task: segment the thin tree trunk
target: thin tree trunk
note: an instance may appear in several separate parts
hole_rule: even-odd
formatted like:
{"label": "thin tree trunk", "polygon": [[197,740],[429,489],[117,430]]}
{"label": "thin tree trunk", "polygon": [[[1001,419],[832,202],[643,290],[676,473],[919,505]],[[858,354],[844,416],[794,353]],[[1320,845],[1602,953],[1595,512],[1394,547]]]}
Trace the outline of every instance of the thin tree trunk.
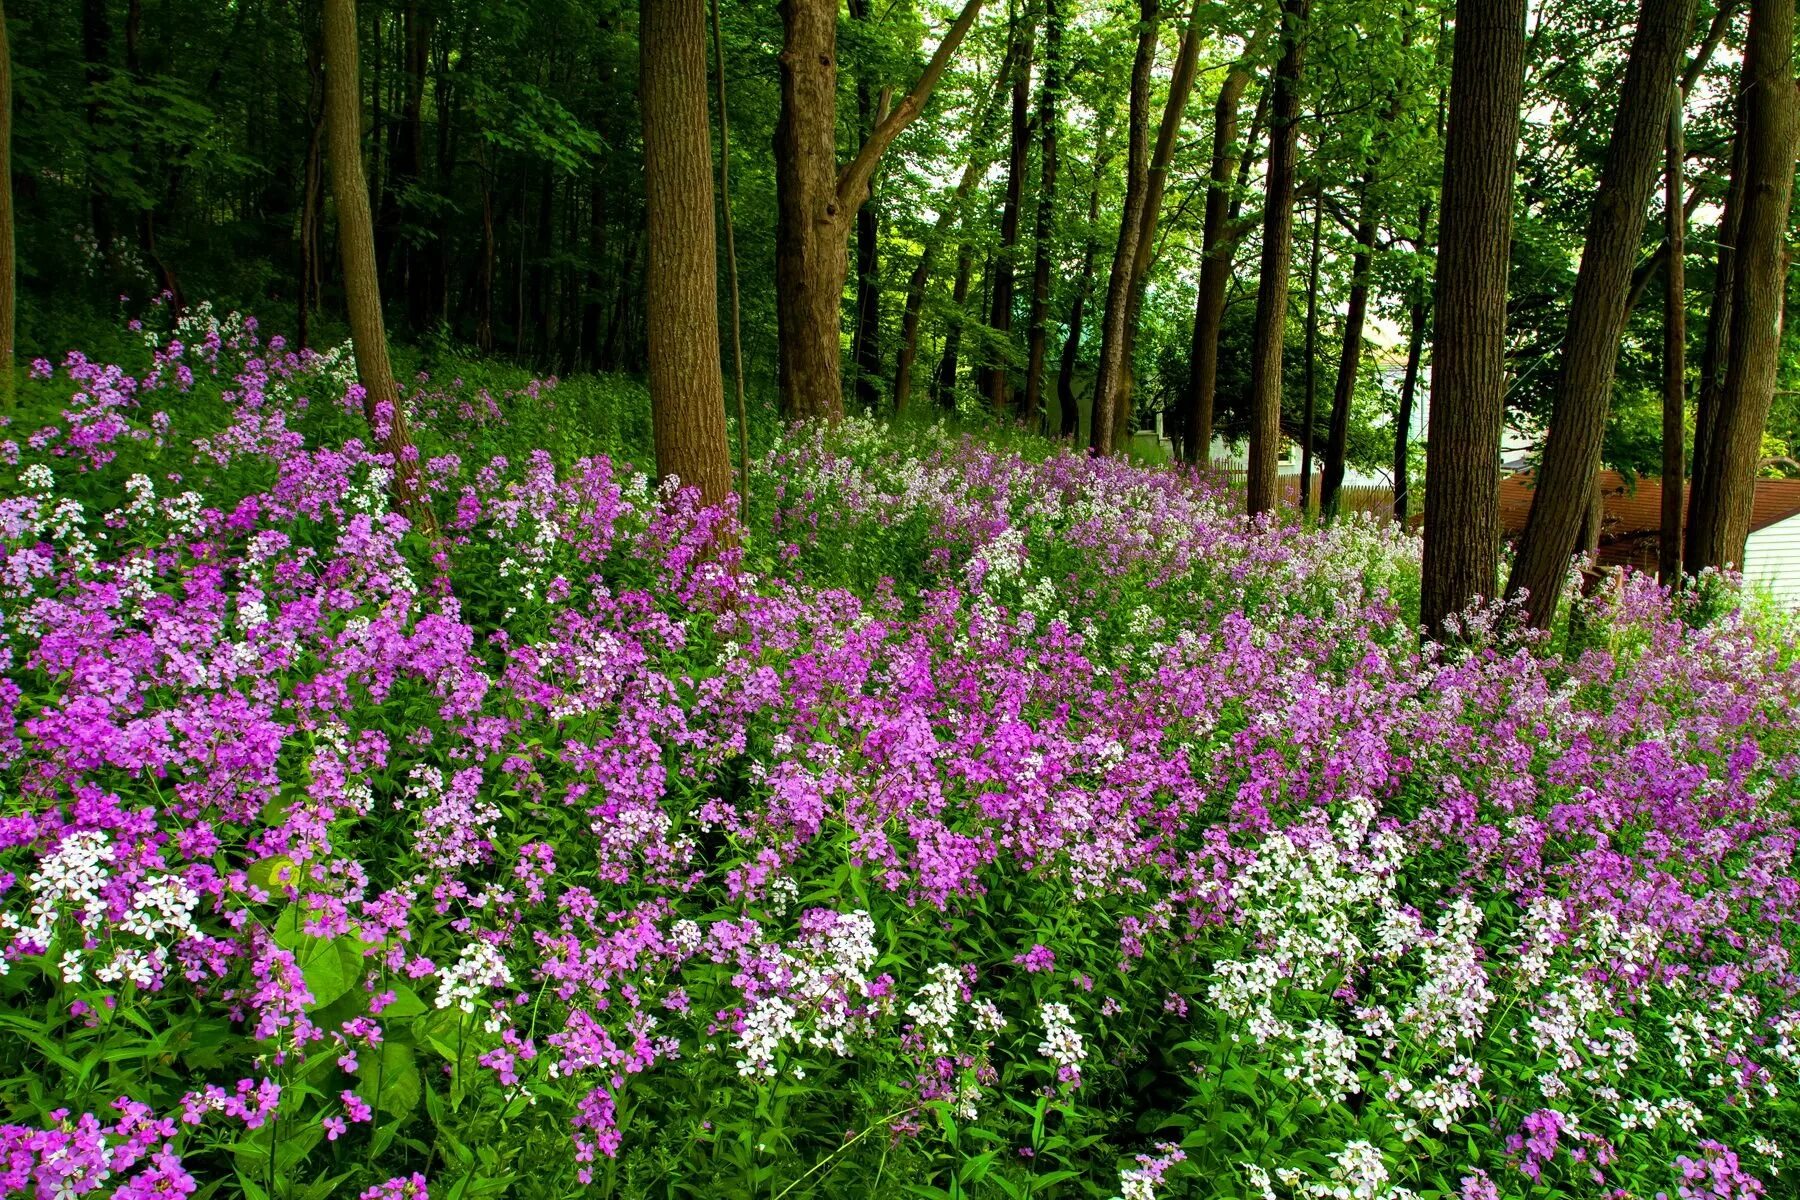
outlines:
{"label": "thin tree trunk", "polygon": [[[106,0],[82,0],[82,39],[85,68],[84,77],[88,91],[84,118],[91,136],[98,147],[102,113],[99,90],[109,74],[108,55],[111,31]],[[101,263],[110,274],[115,266],[114,234],[109,199],[97,167],[91,159],[88,165],[88,201],[90,217]]]}
{"label": "thin tree trunk", "polygon": [[1392,470],[1394,501],[1394,520],[1403,527],[1406,523],[1410,498],[1409,464],[1410,436],[1415,400],[1420,373],[1428,308],[1423,287],[1419,286],[1410,304],[1407,356],[1396,416]]}
{"label": "thin tree trunk", "polygon": [[719,196],[728,270],[730,305],[730,322],[735,409],[738,426],[740,519],[747,520],[750,465],[750,441],[745,392],[745,375],[742,346],[740,289],[730,179],[730,133],[719,0],[711,0],[711,15],[720,138],[719,163]]}
{"label": "thin tree trunk", "polygon": [[1308,17],[1310,0],[1282,0],[1283,54],[1277,69],[1271,117],[1260,276],[1251,357],[1249,461],[1247,475],[1247,510],[1252,515],[1273,512],[1278,502],[1277,480],[1284,348],[1292,245],[1292,230],[1303,48],[1302,31]]}
{"label": "thin tree trunk", "polygon": [[1526,0],[1458,0],[1441,205],[1429,430],[1431,461],[1430,497],[1426,508],[1420,614],[1428,636],[1451,634],[1445,623],[1479,598],[1493,598],[1499,559],[1499,463],[1504,414],[1506,300],[1513,201],[1523,87]]}
{"label": "thin tree trunk", "polygon": [[966,237],[960,244],[952,297],[952,311],[937,372],[932,385],[931,394],[934,404],[943,409],[954,409],[961,340],[973,265],[973,244]]}
{"label": "thin tree trunk", "polygon": [[1087,209],[1087,226],[1089,234],[1085,244],[1082,266],[1076,281],[1066,335],[1060,356],[1057,388],[1059,405],[1059,436],[1072,442],[1079,439],[1080,411],[1074,388],[1074,377],[1078,365],[1086,302],[1092,289],[1099,244],[1094,232],[1098,217],[1101,185],[1106,158],[1097,146]]}
{"label": "thin tree trunk", "polygon": [[1737,136],[1745,142],[1742,213],[1737,222],[1729,335],[1726,346],[1723,383],[1713,410],[1704,473],[1696,479],[1690,505],[1688,557],[1701,568],[1742,567],[1750,530],[1761,441],[1775,387],[1788,268],[1786,240],[1800,122],[1800,101],[1793,78],[1794,5],[1788,0],[1752,0],[1743,67],[1744,122]]}
{"label": "thin tree trunk", "polygon": [[1016,265],[1030,136],[1030,86],[1034,33],[1028,8],[1019,17],[1021,27],[1013,38],[1018,47],[1013,68],[1011,119],[1007,183],[1001,221],[1001,241],[992,292],[989,325],[994,335],[994,359],[983,366],[983,391],[996,412],[1003,412],[1012,406],[1012,385],[1006,362],[1010,356],[1016,286]]}
{"label": "thin tree trunk", "polygon": [[698,488],[705,505],[721,506],[732,491],[732,472],[725,416],[718,327],[717,262],[707,90],[707,21],[704,0],[641,0],[639,45],[647,235],[646,304],[649,380],[654,441],[659,474]]}
{"label": "thin tree trunk", "polygon": [[[859,408],[872,413],[879,402],[880,343],[879,214],[874,202],[873,177],[856,214],[855,229],[856,262],[856,292],[852,341],[852,362],[854,366],[854,391]],[[866,139],[885,116],[889,93],[882,92],[879,108],[866,71],[859,73],[856,85],[859,137]],[[869,0],[850,0],[851,17],[866,25],[871,19]]]}
{"label": "thin tree trunk", "polygon": [[325,130],[324,77],[320,40],[309,32],[307,60],[308,82],[307,114],[309,126],[308,141],[303,170],[303,194],[300,224],[300,281],[297,331],[299,343],[303,348],[310,346],[310,313],[321,305],[321,281],[320,257],[323,207],[323,143]]}
{"label": "thin tree trunk", "polygon": [[1596,194],[1572,299],[1550,429],[1535,484],[1530,512],[1507,589],[1510,596],[1523,595],[1531,624],[1546,629],[1552,622],[1591,481],[1601,465],[1601,452],[1625,316],[1625,302],[1666,137],[1671,81],[1682,62],[1693,18],[1694,0],[1643,0],[1599,190]]}
{"label": "thin tree trunk", "polygon": [[1665,163],[1665,224],[1669,249],[1664,312],[1661,518],[1659,542],[1659,577],[1664,586],[1677,589],[1681,578],[1686,381],[1685,214],[1683,203],[1684,136],[1683,123],[1684,96],[1678,85],[1671,99]]}
{"label": "thin tree trunk", "polygon": [[922,248],[909,278],[903,310],[901,343],[897,353],[894,395],[895,412],[905,411],[911,399],[912,377],[916,362],[919,332],[926,290],[939,248],[965,213],[969,198],[988,165],[988,151],[993,121],[998,115],[1000,101],[1006,94],[1016,43],[1012,43],[996,75],[996,88],[982,104],[973,123],[972,151],[949,204],[941,209],[932,235]]}
{"label": "thin tree trunk", "polygon": [[394,497],[419,530],[431,537],[436,523],[418,481],[417,458],[388,352],[375,260],[372,219],[362,167],[360,88],[357,67],[357,20],[354,0],[324,0],[322,26],[326,115],[333,196],[337,205],[340,249],[349,321],[359,380],[364,390],[364,412],[376,440],[392,459]]}
{"label": "thin tree trunk", "polygon": [[836,152],[836,0],[779,0],[784,36],[780,64],[781,109],[775,132],[777,209],[776,292],[781,358],[781,395],[784,414],[792,418],[842,419],[839,313],[847,270],[848,224],[862,204],[877,162],[896,136],[919,115],[979,11],[982,0],[967,0],[913,89],[876,127],[850,162],[839,169]]}
{"label": "thin tree trunk", "polygon": [[1036,428],[1044,413],[1043,384],[1047,353],[1047,329],[1058,169],[1058,99],[1063,86],[1061,56],[1063,19],[1058,0],[1045,0],[1046,43],[1044,76],[1040,88],[1037,118],[1040,137],[1040,172],[1033,239],[1034,258],[1032,291],[1028,322],[1028,346],[1025,401],[1019,417],[1029,428]]}
{"label": "thin tree trunk", "polygon": [[1115,390],[1118,394],[1114,404],[1114,446],[1124,447],[1131,434],[1130,419],[1134,410],[1135,352],[1142,303],[1156,244],[1156,232],[1171,166],[1197,70],[1199,46],[1202,39],[1201,0],[1195,0],[1182,33],[1155,144],[1146,172],[1144,199],[1132,259]]}
{"label": "thin tree trunk", "polygon": [[1318,293],[1323,207],[1322,197],[1314,203],[1312,238],[1308,273],[1303,382],[1302,456],[1297,497],[1302,516],[1310,513],[1314,452],[1314,433],[1316,418],[1316,365],[1318,322]]}
{"label": "thin tree trunk", "polygon": [[14,397],[14,376],[16,305],[15,232],[11,162],[12,118],[13,113],[10,47],[4,3],[0,0],[0,407],[10,410]]}
{"label": "thin tree trunk", "polygon": [[1237,140],[1238,110],[1251,73],[1241,61],[1231,67],[1221,87],[1215,107],[1213,144],[1202,237],[1202,261],[1190,355],[1189,375],[1184,395],[1184,460],[1204,466],[1209,465],[1217,371],[1219,337],[1235,239],[1231,234],[1230,208],[1232,187],[1240,156]]}
{"label": "thin tree trunk", "polygon": [[1148,180],[1150,89],[1160,26],[1159,0],[1140,0],[1138,38],[1130,86],[1126,188],[1117,242],[1108,283],[1101,329],[1101,347],[1090,407],[1090,446],[1101,455],[1115,451],[1121,376],[1124,369],[1125,333],[1132,273],[1142,224]]}
{"label": "thin tree trunk", "polygon": [[1355,234],[1351,285],[1347,301],[1339,363],[1335,382],[1321,486],[1320,511],[1323,521],[1332,522],[1339,514],[1342,487],[1345,473],[1350,416],[1360,366],[1364,329],[1370,289],[1373,252],[1377,228],[1374,169],[1364,177],[1361,209]]}
{"label": "thin tree trunk", "polygon": [[[1686,537],[1684,541],[1684,573],[1697,574],[1704,566],[1695,555],[1693,500],[1708,491],[1707,466],[1710,459],[1713,418],[1723,389],[1731,329],[1740,218],[1746,205],[1748,142],[1741,132],[1733,140],[1728,184],[1717,228],[1713,289],[1700,365],[1695,411],[1695,429]],[[1741,86],[1735,105],[1738,131],[1746,128],[1748,94]]]}

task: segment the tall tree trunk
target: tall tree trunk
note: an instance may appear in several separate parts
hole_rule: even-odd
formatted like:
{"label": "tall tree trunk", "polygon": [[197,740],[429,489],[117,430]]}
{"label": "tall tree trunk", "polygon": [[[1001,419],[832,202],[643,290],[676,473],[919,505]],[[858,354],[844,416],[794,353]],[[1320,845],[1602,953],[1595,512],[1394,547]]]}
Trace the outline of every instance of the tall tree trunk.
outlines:
{"label": "tall tree trunk", "polygon": [[1706,471],[1710,457],[1713,420],[1724,385],[1732,320],[1740,220],[1746,203],[1748,141],[1741,132],[1747,125],[1748,92],[1740,86],[1734,107],[1739,133],[1733,140],[1728,183],[1717,228],[1713,286],[1700,365],[1695,410],[1695,432],[1689,493],[1687,535],[1684,541],[1684,572],[1695,575],[1704,567],[1695,554],[1693,500],[1707,491]]}
{"label": "tall tree trunk", "polygon": [[[859,408],[872,413],[879,401],[880,344],[879,215],[873,199],[873,176],[855,216],[856,267],[856,292],[852,339],[852,362],[855,368],[854,391]],[[865,140],[884,117],[889,95],[883,92],[879,105],[866,70],[857,79],[858,136]],[[860,23],[867,24],[871,17],[869,0],[850,0],[851,15]]]}
{"label": "tall tree trunk", "polygon": [[1671,94],[1670,83],[1684,59],[1695,0],[1643,0],[1600,184],[1594,202],[1572,299],[1550,429],[1535,484],[1530,512],[1508,586],[1508,595],[1523,595],[1531,624],[1542,629],[1551,625],[1592,479],[1598,470],[1620,343],[1626,317],[1625,303],[1646,220],[1646,209],[1663,153]]}
{"label": "tall tree trunk", "polygon": [[1034,33],[1029,8],[1021,10],[1014,40],[1018,47],[1013,68],[1010,142],[1007,183],[1001,221],[1001,240],[991,300],[989,325],[994,335],[994,358],[983,366],[983,391],[997,413],[1011,407],[1013,390],[1007,366],[1010,355],[1016,287],[1016,258],[1020,236],[1022,200],[1028,166],[1030,131],[1030,89]]}
{"label": "tall tree trunk", "polygon": [[1667,137],[1665,172],[1665,225],[1669,250],[1664,311],[1661,518],[1659,541],[1659,577],[1664,586],[1675,589],[1681,578],[1686,378],[1685,214],[1683,202],[1684,140],[1683,120],[1684,94],[1678,85],[1672,95]]}
{"label": "tall tree trunk", "polygon": [[1076,280],[1066,336],[1060,355],[1057,387],[1059,406],[1059,435],[1070,442],[1078,439],[1080,418],[1079,405],[1074,388],[1074,377],[1078,366],[1086,303],[1092,289],[1099,244],[1094,232],[1097,224],[1101,186],[1106,158],[1097,147],[1089,193],[1086,221],[1089,232],[1085,245],[1081,269]]}
{"label": "tall tree trunk", "polygon": [[1040,172],[1033,237],[1033,278],[1028,323],[1028,346],[1025,399],[1020,417],[1027,427],[1035,428],[1044,414],[1043,383],[1047,353],[1047,325],[1053,249],[1058,161],[1058,103],[1062,82],[1061,48],[1063,21],[1059,0],[1045,0],[1046,45],[1043,81],[1040,86],[1037,117],[1040,139]]}
{"label": "tall tree trunk", "polygon": [[1261,266],[1251,356],[1249,461],[1247,475],[1247,510],[1252,516],[1274,511],[1278,500],[1277,482],[1284,347],[1289,286],[1303,46],[1302,31],[1308,17],[1310,0],[1282,0],[1283,54],[1275,75],[1266,181]]}
{"label": "tall tree trunk", "polygon": [[641,0],[639,41],[647,236],[646,293],[649,380],[654,441],[659,474],[698,488],[706,505],[722,505],[732,490],[732,472],[726,425],[718,323],[717,262],[707,90],[707,24],[704,0]]}
{"label": "tall tree trunk", "polygon": [[952,310],[937,371],[932,384],[931,395],[934,404],[943,409],[954,409],[961,340],[973,266],[973,243],[965,237],[960,244],[952,297]]}
{"label": "tall tree trunk", "polygon": [[[90,137],[98,143],[102,118],[102,108],[99,90],[109,75],[108,57],[111,31],[106,0],[82,0],[82,39],[85,68],[84,77],[88,92],[85,108],[85,118]],[[88,166],[88,202],[90,217],[101,263],[109,274],[114,270],[116,263],[113,226],[109,198],[95,162],[90,159]]]}
{"label": "tall tree trunk", "polygon": [[1526,0],[1458,0],[1441,200],[1431,393],[1428,421],[1431,481],[1426,509],[1420,615],[1429,637],[1446,634],[1445,623],[1478,598],[1493,598],[1499,559],[1499,462],[1504,413],[1506,302],[1513,201],[1523,87]]}
{"label": "tall tree trunk", "polygon": [[1409,463],[1411,426],[1421,366],[1428,306],[1423,285],[1418,285],[1409,308],[1409,331],[1406,360],[1395,422],[1394,451],[1392,466],[1394,520],[1404,527],[1407,520],[1410,497]]}
{"label": "tall tree trunk", "polygon": [[894,394],[895,411],[905,411],[911,399],[912,380],[917,354],[919,331],[927,287],[939,248],[965,214],[969,198],[988,165],[989,144],[1000,101],[1006,94],[1013,58],[1018,46],[1013,42],[996,75],[996,89],[981,105],[972,126],[971,154],[949,203],[940,210],[933,233],[924,245],[909,277],[903,309],[901,343],[897,352]]}
{"label": "tall tree trunk", "polygon": [[1125,200],[1107,289],[1101,329],[1101,346],[1090,407],[1090,447],[1103,455],[1115,451],[1121,378],[1124,368],[1125,334],[1132,271],[1142,224],[1148,182],[1150,89],[1161,19],[1159,0],[1140,0],[1138,38],[1130,85]]}
{"label": "tall tree trunk", "polygon": [[1217,371],[1219,337],[1230,273],[1232,250],[1236,243],[1230,228],[1231,192],[1240,154],[1237,141],[1238,110],[1251,73],[1241,61],[1229,69],[1215,104],[1212,156],[1206,196],[1202,241],[1202,260],[1189,362],[1189,374],[1183,398],[1184,460],[1204,466],[1209,465]]}
{"label": "tall tree trunk", "polygon": [[1297,500],[1303,516],[1310,512],[1313,471],[1317,372],[1316,366],[1318,323],[1318,293],[1323,207],[1322,195],[1314,204],[1312,233],[1307,283],[1307,302],[1303,374],[1302,455]]}
{"label": "tall tree trunk", "polygon": [[781,395],[784,414],[792,418],[842,419],[839,311],[847,272],[847,238],[850,221],[863,202],[875,166],[893,139],[919,115],[978,13],[982,0],[967,0],[912,91],[876,127],[851,161],[839,169],[836,153],[836,0],[779,0],[784,36],[780,65],[781,109],[775,132],[777,202],[776,291],[781,357]]}
{"label": "tall tree trunk", "polygon": [[323,145],[325,129],[324,94],[324,77],[320,40],[309,33],[307,61],[309,84],[307,106],[309,130],[303,172],[303,193],[300,222],[300,279],[297,333],[302,348],[310,346],[310,312],[320,306],[322,274],[320,267],[323,212]]}
{"label": "tall tree trunk", "polygon": [[750,466],[750,436],[746,405],[739,276],[731,186],[730,166],[731,146],[725,69],[719,0],[711,0],[710,10],[715,72],[714,78],[720,135],[719,164],[719,203],[729,281],[730,323],[735,410],[738,426],[740,519],[747,519]]}
{"label": "tall tree trunk", "polygon": [[378,444],[392,457],[394,496],[422,533],[435,534],[435,523],[426,497],[419,488],[416,450],[412,444],[398,386],[389,358],[375,259],[372,218],[362,164],[360,91],[355,0],[323,0],[322,33],[325,72],[325,103],[332,190],[338,213],[339,237],[347,309],[359,380],[364,390],[365,415]]}
{"label": "tall tree trunk", "polygon": [[4,3],[0,1],[0,407],[10,409],[14,396],[14,376],[16,305],[15,235],[11,162],[12,119],[13,112],[10,47]]}
{"label": "tall tree trunk", "polygon": [[1133,254],[1115,388],[1117,395],[1114,405],[1114,446],[1125,447],[1131,434],[1130,419],[1134,410],[1135,354],[1142,302],[1156,246],[1156,233],[1171,166],[1197,70],[1199,46],[1203,36],[1201,25],[1201,0],[1196,0],[1184,26],[1154,147],[1145,176],[1145,192]]}
{"label": "tall tree trunk", "polygon": [[1346,463],[1349,422],[1361,360],[1363,333],[1370,289],[1372,261],[1377,227],[1374,169],[1364,177],[1361,209],[1355,234],[1351,285],[1347,301],[1340,355],[1334,390],[1321,484],[1320,514],[1327,523],[1338,516]]}
{"label": "tall tree trunk", "polygon": [[1724,379],[1713,414],[1704,473],[1697,478],[1690,503],[1689,557],[1701,567],[1742,567],[1750,529],[1761,442],[1775,387],[1788,268],[1786,238],[1800,125],[1800,95],[1796,94],[1793,71],[1794,6],[1790,0],[1752,0],[1742,75],[1746,119],[1737,136],[1746,142],[1742,212],[1738,222],[1729,335],[1725,352]]}

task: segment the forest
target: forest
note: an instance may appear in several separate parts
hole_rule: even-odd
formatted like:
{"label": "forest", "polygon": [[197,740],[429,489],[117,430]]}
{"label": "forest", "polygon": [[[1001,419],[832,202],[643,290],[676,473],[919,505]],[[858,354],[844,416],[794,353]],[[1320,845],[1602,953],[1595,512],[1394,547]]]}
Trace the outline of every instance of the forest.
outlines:
{"label": "forest", "polygon": [[497,1197],[1366,1200],[1776,1200],[1800,1189],[1800,634],[1800,337],[1788,326],[1800,118],[1793,0],[6,0],[0,0],[0,1194],[36,1197],[460,1200]]}

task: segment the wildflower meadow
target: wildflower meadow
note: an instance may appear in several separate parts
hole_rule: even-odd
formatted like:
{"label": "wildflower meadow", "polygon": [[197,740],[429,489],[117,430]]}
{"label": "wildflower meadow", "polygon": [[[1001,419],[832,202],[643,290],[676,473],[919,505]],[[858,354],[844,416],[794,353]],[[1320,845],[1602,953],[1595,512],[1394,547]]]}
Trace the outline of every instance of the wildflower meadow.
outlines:
{"label": "wildflower meadow", "polygon": [[510,393],[439,374],[404,389],[435,530],[392,509],[393,461],[370,441],[347,352],[295,351],[248,319],[198,308],[132,325],[143,362],[122,367],[75,354],[32,366],[0,447],[0,1188],[9,1194],[286,1200],[516,1197],[1236,1197],[1245,1200],[1492,1200],[1556,1196],[1736,1200],[1800,1195],[1800,1037],[1797,660],[1793,628],[1715,582],[1679,605],[1642,574],[1598,591],[1551,647],[1500,606],[1470,610],[1454,649],[1418,639],[1418,540],[1394,524],[1348,518],[1323,531],[1259,516],[1197,472],[870,420],[789,428],[758,453],[743,513],[545,433],[578,415],[553,379]]}

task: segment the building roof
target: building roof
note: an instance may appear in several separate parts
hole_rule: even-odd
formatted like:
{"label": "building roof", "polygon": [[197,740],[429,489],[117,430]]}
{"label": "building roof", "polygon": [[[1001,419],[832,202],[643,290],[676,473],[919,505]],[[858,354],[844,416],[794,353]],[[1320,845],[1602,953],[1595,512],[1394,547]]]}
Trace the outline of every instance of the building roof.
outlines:
{"label": "building roof", "polygon": [[[1600,561],[1604,566],[1628,565],[1645,570],[1655,570],[1661,526],[1662,487],[1658,478],[1641,476],[1631,482],[1616,471],[1603,471],[1599,477],[1604,496],[1604,517],[1601,530]],[[1758,479],[1755,485],[1751,526],[1752,533],[1800,514],[1800,479]],[[1501,519],[1506,538],[1515,538],[1523,531],[1533,499],[1533,473],[1524,470],[1504,477],[1501,483]],[[1683,494],[1683,518],[1685,522],[1688,494]]]}

